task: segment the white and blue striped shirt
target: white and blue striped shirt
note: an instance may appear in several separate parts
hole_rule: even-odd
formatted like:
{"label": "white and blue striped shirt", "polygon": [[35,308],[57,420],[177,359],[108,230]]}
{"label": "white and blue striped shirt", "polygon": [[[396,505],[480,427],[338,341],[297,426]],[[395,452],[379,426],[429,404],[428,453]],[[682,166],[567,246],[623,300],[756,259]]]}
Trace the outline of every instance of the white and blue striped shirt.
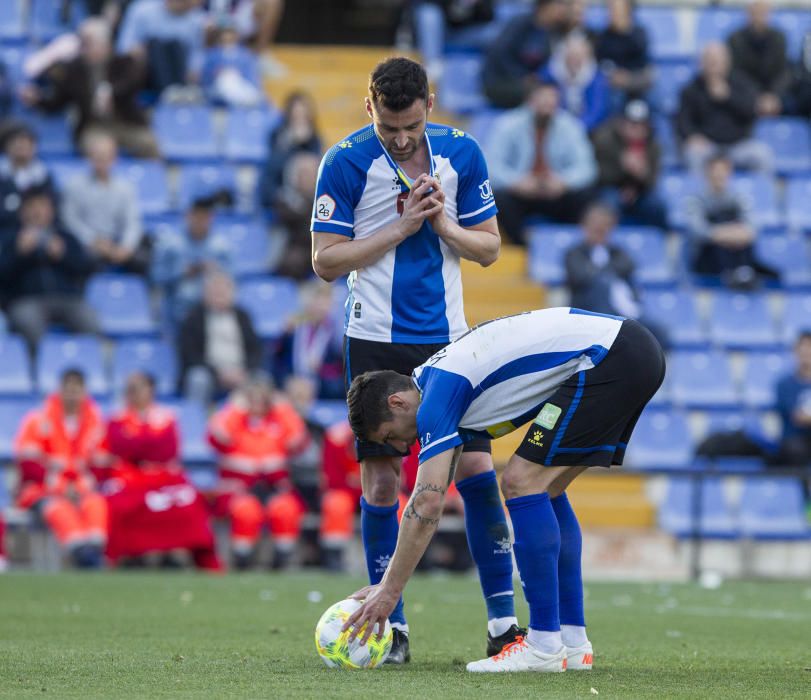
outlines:
{"label": "white and blue striped shirt", "polygon": [[497,319],[480,325],[438,352],[413,371],[413,379],[421,395],[421,403],[417,415],[417,426],[421,449],[419,457],[421,463],[474,437],[501,437],[537,416],[544,403],[562,384],[579,371],[594,368],[606,356],[620,329],[623,319],[564,307],[534,311]]}
{"label": "white and blue striped shirt", "polygon": [[[467,327],[464,315],[459,257],[440,239],[426,221],[418,232],[408,238],[373,264],[355,271],[349,277],[350,294],[347,303],[346,333],[349,337],[381,342],[419,344],[446,343],[464,333]],[[336,144],[324,155],[319,173],[312,218],[313,236],[321,232],[340,234],[356,239],[370,237],[399,217],[409,188],[398,176],[394,164],[375,133],[373,126],[369,125]],[[483,155],[476,141],[456,128],[428,123],[425,134],[433,176],[440,180],[445,196],[445,208],[448,218],[469,229],[496,215],[497,211]]]}

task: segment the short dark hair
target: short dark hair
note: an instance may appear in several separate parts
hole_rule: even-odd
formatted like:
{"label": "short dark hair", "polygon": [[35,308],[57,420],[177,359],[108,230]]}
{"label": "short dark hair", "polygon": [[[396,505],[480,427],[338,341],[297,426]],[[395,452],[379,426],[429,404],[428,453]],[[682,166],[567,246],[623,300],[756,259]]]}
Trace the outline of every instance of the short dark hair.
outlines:
{"label": "short dark hair", "polygon": [[711,167],[717,163],[722,162],[730,166],[733,166],[733,163],[731,159],[728,154],[723,151],[717,151],[708,157],[705,162],[704,166],[707,171]]}
{"label": "short dark hair", "polygon": [[45,184],[38,184],[25,189],[20,195],[20,206],[22,207],[35,200],[42,199],[46,199],[53,205],[55,205],[54,197],[52,192]]}
{"label": "short dark hair", "polygon": [[363,373],[353,379],[347,395],[347,401],[350,426],[358,439],[367,440],[370,433],[378,429],[381,424],[392,419],[393,415],[388,405],[388,397],[399,391],[404,391],[414,387],[410,377],[391,370],[382,370]]}
{"label": "short dark hair", "polygon": [[416,100],[421,99],[427,103],[429,96],[429,88],[427,75],[425,70],[419,63],[404,57],[392,57],[378,64],[370,76],[369,87],[369,94],[374,104],[396,112],[409,108]]}
{"label": "short dark hair", "polygon": [[77,382],[83,386],[85,385],[85,374],[81,369],[74,367],[70,367],[63,370],[60,377],[60,385],[63,386],[67,383],[73,381]]}
{"label": "short dark hair", "polygon": [[618,218],[618,212],[611,202],[603,199],[596,199],[589,203],[583,210],[580,219],[580,223],[584,222],[589,215],[596,211],[602,212],[616,219]]}

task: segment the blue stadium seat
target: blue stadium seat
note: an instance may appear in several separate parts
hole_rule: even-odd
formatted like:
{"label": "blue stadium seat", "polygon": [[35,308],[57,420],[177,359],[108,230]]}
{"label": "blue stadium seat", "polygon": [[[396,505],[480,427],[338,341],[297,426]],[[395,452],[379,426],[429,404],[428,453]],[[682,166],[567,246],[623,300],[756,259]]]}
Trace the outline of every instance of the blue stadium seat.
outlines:
{"label": "blue stadium seat", "polygon": [[726,408],[738,405],[738,395],[732,379],[730,364],[727,355],[719,351],[679,351],[672,353],[668,361],[668,374],[670,382],[672,399],[676,404],[692,408]]}
{"label": "blue stadium seat", "polygon": [[13,40],[25,37],[24,13],[23,0],[4,0],[0,5],[0,39],[7,40]]}
{"label": "blue stadium seat", "polygon": [[63,3],[52,0],[29,0],[29,36],[36,41],[48,41],[68,31],[82,20],[86,14],[82,3],[73,2],[68,5],[67,17],[63,17]]}
{"label": "blue stadium seat", "polygon": [[68,183],[77,176],[88,172],[88,166],[86,162],[80,158],[68,157],[60,157],[43,159],[52,176],[58,189],[63,190]]}
{"label": "blue stadium seat", "polygon": [[181,459],[185,465],[192,464],[210,463],[214,461],[214,453],[206,439],[207,417],[205,408],[199,403],[186,400],[180,400],[164,404],[173,409],[177,417],[180,435],[180,445]]}
{"label": "blue stadium seat", "polygon": [[235,205],[238,193],[236,168],[226,163],[217,163],[215,164],[187,164],[180,167],[177,202],[177,209],[184,210],[197,198],[206,197],[225,191],[231,191]]}
{"label": "blue stadium seat", "polygon": [[759,539],[805,539],[811,534],[806,516],[802,483],[800,479],[785,477],[771,477],[769,478],[746,478],[743,484],[740,503],[740,523],[743,536]]}
{"label": "blue stadium seat", "polygon": [[688,468],[693,458],[694,449],[686,414],[680,410],[662,410],[649,408],[642,413],[632,435],[625,459],[625,466],[635,469],[669,469],[678,470]]}
{"label": "blue stadium seat", "polygon": [[500,115],[504,113],[504,110],[488,109],[483,109],[470,116],[467,132],[474,137],[483,149],[485,147],[495,121]]}
{"label": "blue stadium seat", "polygon": [[288,321],[299,311],[300,301],[296,285],[291,279],[266,277],[268,278],[246,281],[240,284],[238,292],[238,303],[251,317],[257,332],[262,338],[272,338],[277,337],[283,332]]}
{"label": "blue stadium seat", "polygon": [[699,49],[708,43],[717,41],[726,42],[729,35],[741,27],[746,21],[745,12],[739,8],[720,8],[716,7],[699,10],[696,25],[696,44]]}
{"label": "blue stadium seat", "polygon": [[695,62],[691,60],[671,63],[660,63],[655,66],[655,78],[649,94],[649,98],[652,104],[657,110],[666,115],[674,115],[678,110],[681,92],[686,85],[691,81],[696,71]]}
{"label": "blue stadium seat", "polygon": [[251,109],[232,109],[227,113],[223,138],[223,155],[229,160],[243,162],[262,163],[266,160],[268,153],[268,132],[279,118],[279,113],[275,111],[266,109],[253,108]]}
{"label": "blue stadium seat", "polygon": [[[723,539],[734,538],[740,533],[733,510],[725,495],[723,482],[721,478],[710,477],[703,479],[701,486],[701,516],[698,529],[703,537]],[[659,511],[659,526],[665,531],[678,537],[687,537],[693,534],[693,520],[692,513],[695,482],[691,479],[683,477],[670,477],[666,495]]]}
{"label": "blue stadium seat", "polygon": [[[13,444],[22,419],[28,412],[37,406],[38,400],[31,396],[23,398],[0,398],[0,462],[7,462],[13,459]],[[5,473],[2,480],[5,481]]]}
{"label": "blue stadium seat", "polygon": [[551,286],[561,286],[565,281],[564,257],[567,250],[577,243],[581,242],[583,234],[579,227],[572,225],[539,225],[531,228],[528,232],[528,257],[529,275],[532,280]]}
{"label": "blue stadium seat", "polygon": [[662,167],[670,169],[678,168],[681,164],[681,156],[674,126],[672,118],[661,114],[656,114],[653,118],[653,128],[661,150]]}
{"label": "blue stadium seat", "polygon": [[636,264],[636,268],[634,277],[637,282],[644,285],[668,285],[674,283],[674,270],[667,252],[665,236],[659,229],[647,227],[620,227],[612,235],[613,242],[627,250]]}
{"label": "blue stadium seat", "polygon": [[347,406],[345,401],[341,400],[322,400],[314,402],[309,415],[309,420],[323,428],[327,428],[347,420]]}
{"label": "blue stadium seat", "polygon": [[233,262],[233,273],[239,277],[267,274],[269,266],[270,243],[268,231],[262,222],[252,220],[247,222],[241,221],[219,222],[215,223],[216,230],[224,233],[232,243],[235,254],[235,258]]}
{"label": "blue stadium seat", "polygon": [[695,43],[691,34],[680,20],[682,15],[675,9],[664,7],[657,7],[643,6],[636,11],[636,18],[639,24],[647,30],[649,50],[654,59],[677,59],[693,55],[695,51]]}
{"label": "blue stadium seat", "polygon": [[116,166],[115,170],[117,174],[130,182],[136,190],[142,214],[146,216],[154,216],[163,214],[169,210],[169,188],[166,167],[161,161],[151,160],[122,160]]}
{"label": "blue stadium seat", "polygon": [[86,300],[95,310],[103,333],[110,336],[150,335],[156,330],[150,307],[148,288],[142,277],[134,275],[105,274],[96,276],[91,279],[86,291]]}
{"label": "blue stadium seat", "polygon": [[785,287],[811,287],[811,251],[808,240],[802,234],[788,235],[783,229],[771,232],[761,232],[756,239],[755,245],[758,257],[764,263],[773,267],[779,271],[781,285]]}
{"label": "blue stadium seat", "polygon": [[739,457],[724,456],[712,459],[707,457],[696,457],[692,465],[692,469],[696,471],[712,471],[737,475],[759,473],[764,471],[766,467],[764,460],[759,457]]}
{"label": "blue stadium seat", "polygon": [[775,155],[775,163],[777,170],[780,174],[789,175],[808,172],[811,168],[811,127],[804,118],[784,118],[762,119],[757,122],[754,137],[770,145]]}
{"label": "blue stadium seat", "polygon": [[772,23],[784,32],[786,36],[787,54],[792,62],[799,59],[803,38],[808,30],[811,29],[811,13],[807,10],[782,10],[772,13]]}
{"label": "blue stadium seat", "polygon": [[90,393],[97,396],[103,396],[109,393],[109,387],[103,355],[101,341],[93,336],[71,335],[46,335],[40,342],[36,364],[37,386],[40,393],[49,393],[57,389],[62,371],[71,368],[77,368],[84,372]]}
{"label": "blue stadium seat", "polygon": [[27,125],[33,129],[37,136],[39,154],[44,157],[51,156],[62,156],[73,155],[75,151],[70,127],[65,116],[60,115],[54,116],[25,112],[22,116]]}
{"label": "blue stadium seat", "polygon": [[117,393],[122,392],[128,376],[134,371],[146,371],[156,379],[156,390],[159,396],[171,396],[176,394],[178,381],[177,354],[175,350],[171,345],[164,341],[144,339],[126,339],[118,342],[113,353],[112,366],[112,390]]}
{"label": "blue stadium seat", "polygon": [[783,334],[784,342],[788,344],[793,344],[800,332],[811,329],[811,294],[807,293],[803,294],[786,294],[785,299],[783,318]]}
{"label": "blue stadium seat", "polygon": [[26,395],[32,393],[33,389],[31,378],[31,368],[27,348],[22,338],[12,335],[6,335],[0,338],[0,395]]}
{"label": "blue stadium seat", "polygon": [[783,222],[782,213],[780,209],[776,183],[774,178],[764,174],[736,174],[733,178],[731,184],[733,189],[748,198],[751,204],[753,216],[757,225],[763,227],[773,227],[780,226]]}
{"label": "blue stadium seat", "polygon": [[[14,45],[0,45],[0,62],[5,68],[7,78],[13,87],[18,87],[25,82],[25,76],[23,70],[23,64],[32,51],[31,47]],[[3,11],[4,5],[0,2],[0,15]],[[0,25],[0,41],[2,38],[2,28]]]}
{"label": "blue stadium seat", "polygon": [[773,347],[781,343],[769,309],[768,299],[764,294],[752,293],[738,293],[726,291],[719,291],[713,295],[710,316],[711,321],[710,330],[711,339],[716,343],[730,348],[743,349]]}
{"label": "blue stadium seat", "polygon": [[461,53],[446,56],[441,89],[443,107],[453,112],[462,113],[472,113],[487,107],[487,101],[483,93],[481,78],[482,56],[479,54]]}
{"label": "blue stadium seat", "polygon": [[671,341],[676,347],[693,346],[704,346],[707,341],[707,335],[699,316],[694,296],[689,290],[681,290],[663,291],[653,290],[647,291],[643,297],[643,306],[646,317],[655,319],[661,323],[665,324]]}
{"label": "blue stadium seat", "polygon": [[684,228],[686,224],[684,204],[685,198],[697,192],[701,184],[684,172],[671,172],[660,175],[658,189],[667,206],[669,223],[672,228]]}
{"label": "blue stadium seat", "polygon": [[811,177],[794,177],[786,181],[785,195],[786,223],[792,230],[801,231],[811,230],[811,213],[808,207],[808,203],[811,199]]}
{"label": "blue stadium seat", "polygon": [[793,369],[793,358],[791,354],[785,351],[754,351],[745,354],[745,365],[743,381],[743,399],[747,405],[756,408],[773,408],[775,401],[775,386],[778,380]]}
{"label": "blue stadium seat", "polygon": [[159,142],[161,152],[165,158],[171,161],[204,160],[213,160],[218,156],[217,139],[215,133],[212,112],[207,106],[173,106],[161,105],[154,112],[153,127]]}

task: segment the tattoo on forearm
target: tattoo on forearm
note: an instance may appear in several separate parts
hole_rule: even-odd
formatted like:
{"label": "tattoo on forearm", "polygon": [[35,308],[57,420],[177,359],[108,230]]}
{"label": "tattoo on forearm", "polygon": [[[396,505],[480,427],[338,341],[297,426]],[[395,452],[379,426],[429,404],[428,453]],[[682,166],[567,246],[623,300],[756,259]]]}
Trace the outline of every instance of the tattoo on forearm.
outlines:
{"label": "tattoo on forearm", "polygon": [[413,493],[403,513],[404,518],[416,520],[422,524],[433,525],[438,524],[440,518],[433,518],[427,517],[418,512],[417,501],[420,495],[425,492],[434,492],[444,495],[447,489],[436,484],[417,484]]}

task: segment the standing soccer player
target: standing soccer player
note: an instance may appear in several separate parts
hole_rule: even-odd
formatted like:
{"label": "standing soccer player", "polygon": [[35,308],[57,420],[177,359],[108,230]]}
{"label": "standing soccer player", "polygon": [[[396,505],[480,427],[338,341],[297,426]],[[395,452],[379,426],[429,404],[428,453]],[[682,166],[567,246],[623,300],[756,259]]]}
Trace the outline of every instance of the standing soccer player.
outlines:
{"label": "standing soccer player", "polygon": [[480,325],[414,370],[412,378],[388,370],[356,376],[348,394],[349,418],[356,435],[380,444],[408,444],[418,436],[422,448],[416,486],[405,510],[395,554],[381,583],[354,594],[366,602],[343,626],[365,631],[364,639],[389,615],[434,533],[461,445],[481,435],[504,435],[531,421],[523,441],[504,469],[501,483],[514,528],[516,560],[530,613],[528,634],[489,658],[469,663],[467,671],[490,672],[587,670],[592,668],[593,650],[586,634],[583,604],[580,528],[564,490],[587,467],[620,464],[640,413],[662,383],[666,369],[662,349],[649,331],[638,322],[569,308],[554,308],[506,317]]}
{"label": "standing soccer player", "polygon": [[[345,378],[348,389],[353,377],[367,371],[386,369],[408,374],[449,342],[467,332],[462,300],[460,257],[486,266],[496,261],[500,247],[495,204],[484,159],[476,142],[458,129],[427,122],[434,101],[423,66],[406,58],[391,58],[379,64],[371,74],[366,109],[372,123],[333,146],[322,160],[313,210],[313,268],[327,282],[349,273],[345,347]],[[478,569],[488,615],[488,654],[496,653],[522,633],[515,618],[509,533],[492,463],[489,436],[468,442],[459,464],[457,486],[463,498],[468,539]],[[363,495],[361,499],[362,536],[371,583],[380,582],[396,546],[400,463],[414,441],[380,445],[361,440],[358,445]],[[406,663],[409,659],[408,628],[400,599],[390,616],[395,639],[387,663]]]}

